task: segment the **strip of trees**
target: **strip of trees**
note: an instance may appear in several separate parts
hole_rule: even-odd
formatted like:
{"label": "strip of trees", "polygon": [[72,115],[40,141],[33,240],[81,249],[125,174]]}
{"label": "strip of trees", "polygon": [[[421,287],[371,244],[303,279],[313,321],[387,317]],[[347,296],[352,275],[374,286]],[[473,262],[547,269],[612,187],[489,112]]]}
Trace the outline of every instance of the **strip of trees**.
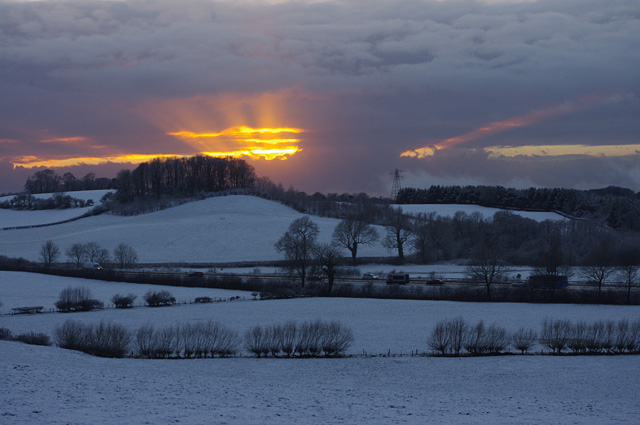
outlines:
{"label": "strip of trees", "polygon": [[194,157],[184,158],[169,158],[165,159],[157,158],[151,161],[139,164],[133,171],[127,170],[122,170],[117,174],[116,183],[117,190],[116,197],[119,202],[126,203],[139,199],[152,198],[159,199],[162,195],[181,196],[189,196],[203,192],[218,192],[233,189],[241,189],[253,187],[256,179],[255,169],[242,159],[232,158],[219,158],[199,155]]}

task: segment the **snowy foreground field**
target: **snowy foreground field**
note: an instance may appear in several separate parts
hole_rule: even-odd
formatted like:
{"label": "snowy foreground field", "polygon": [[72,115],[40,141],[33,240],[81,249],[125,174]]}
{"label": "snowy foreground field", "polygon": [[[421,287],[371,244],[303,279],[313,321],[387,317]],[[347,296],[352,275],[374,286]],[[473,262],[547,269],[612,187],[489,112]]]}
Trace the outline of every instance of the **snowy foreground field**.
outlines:
{"label": "snowy foreground field", "polygon": [[[152,309],[141,307],[130,310],[110,309],[85,313],[0,316],[0,325],[16,334],[30,331],[51,333],[56,326],[69,318],[88,323],[113,321],[134,329],[148,322],[158,326],[212,319],[240,333],[254,326],[312,319],[339,320],[353,330],[355,341],[348,353],[354,357],[339,359],[263,359],[245,358],[184,360],[104,359],[53,347],[38,347],[0,340],[0,374],[4,383],[0,389],[0,424],[116,424],[131,423],[166,424],[480,424],[638,424],[640,368],[638,356],[511,356],[471,358],[410,357],[411,351],[427,352],[426,339],[435,322],[460,315],[470,322],[498,323],[512,331],[523,325],[537,329],[543,316],[576,320],[637,319],[640,315],[639,306],[536,305],[324,298],[257,301],[244,292],[246,300],[199,305],[195,304]],[[14,306],[54,303],[61,288],[78,285],[89,288],[96,298],[106,302],[115,292],[142,294],[148,286],[21,273],[0,272],[0,296],[4,313]],[[219,297],[242,295],[242,292],[192,288],[155,287],[169,290],[179,299],[205,295]],[[390,351],[393,357],[380,357]]]}
{"label": "snowy foreground field", "polygon": [[0,389],[0,422],[6,424],[394,424],[638,424],[640,370],[637,356],[617,357],[581,357],[519,356],[454,359],[420,357],[321,359],[263,359],[165,360],[103,359],[61,349],[0,341],[0,365],[3,383]]}

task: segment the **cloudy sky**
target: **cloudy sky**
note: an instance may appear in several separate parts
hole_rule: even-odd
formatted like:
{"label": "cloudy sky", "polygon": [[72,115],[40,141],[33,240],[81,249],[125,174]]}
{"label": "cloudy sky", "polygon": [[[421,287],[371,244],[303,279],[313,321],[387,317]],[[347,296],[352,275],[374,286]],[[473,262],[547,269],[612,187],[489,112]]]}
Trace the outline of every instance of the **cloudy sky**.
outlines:
{"label": "cloudy sky", "polygon": [[542,0],[536,1],[414,0],[273,1],[261,0],[0,1],[0,192],[20,191],[26,178],[42,166],[81,177],[89,171],[111,178],[118,170],[159,155],[191,155],[199,153],[242,156],[257,168],[258,174],[309,192],[363,192],[389,196],[392,171],[401,169],[404,186],[427,187],[432,184],[495,184],[518,187],[538,186],[588,188],[618,185],[640,191],[640,3],[636,0]]}

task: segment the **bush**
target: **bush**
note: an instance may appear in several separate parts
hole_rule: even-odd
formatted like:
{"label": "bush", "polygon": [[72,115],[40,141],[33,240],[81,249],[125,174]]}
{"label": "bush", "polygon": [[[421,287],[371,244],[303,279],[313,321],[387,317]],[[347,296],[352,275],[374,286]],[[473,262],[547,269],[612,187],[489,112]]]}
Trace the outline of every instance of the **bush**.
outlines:
{"label": "bush", "polygon": [[175,356],[182,356],[186,358],[214,356],[225,357],[235,354],[240,341],[236,333],[213,321],[206,322],[190,323],[181,327],[177,326],[156,330],[150,325],[146,325],[138,329],[135,339],[135,354],[141,357],[152,358],[167,358]]}
{"label": "bush", "polygon": [[513,334],[511,339],[513,347],[521,351],[522,354],[526,353],[528,350],[534,346],[537,340],[537,335],[535,331],[527,328],[521,327]]}
{"label": "bush", "polygon": [[82,351],[82,348],[86,346],[86,341],[87,333],[85,325],[77,321],[67,320],[63,324],[58,326],[54,331],[54,342],[60,347],[65,349],[78,350]]}
{"label": "bush", "polygon": [[12,332],[7,328],[0,328],[0,340],[11,340],[12,338]]}
{"label": "bush", "polygon": [[552,350],[553,353],[561,353],[566,346],[570,339],[572,330],[571,322],[567,320],[554,320],[546,317],[541,324],[540,343]]}
{"label": "bush", "polygon": [[440,321],[432,331],[431,335],[428,341],[428,345],[431,350],[436,353],[443,355],[450,351],[451,339],[451,335],[448,329],[448,321]]}
{"label": "bush", "polygon": [[153,291],[149,290],[144,296],[145,301],[149,307],[168,306],[174,304],[176,300],[169,292],[165,290],[159,291]]}
{"label": "bush", "polygon": [[300,326],[291,320],[283,325],[276,325],[268,327],[256,326],[245,333],[244,342],[245,349],[258,357],[270,355],[277,356],[283,353],[288,357],[296,353],[300,356],[317,357],[321,355],[334,357],[343,354],[349,347],[354,339],[352,331],[337,321],[327,323],[320,320],[304,322]]}
{"label": "bush", "polygon": [[95,299],[91,298],[92,295],[90,290],[84,287],[68,287],[60,292],[58,301],[55,304],[56,308],[61,312],[84,311],[88,311],[96,309],[100,309],[104,307],[103,303]]}
{"label": "bush", "polygon": [[31,332],[24,334],[20,334],[15,337],[15,340],[28,344],[34,345],[49,346],[51,345],[51,341],[49,336],[44,333],[40,333]]}
{"label": "bush", "polygon": [[102,322],[95,326],[88,327],[86,339],[87,345],[84,351],[90,354],[102,357],[108,357],[119,358],[123,357],[128,353],[128,349],[131,339],[131,333],[123,326],[118,324]]}
{"label": "bush", "polygon": [[62,348],[77,350],[93,355],[104,357],[123,357],[127,354],[131,336],[130,332],[122,325],[101,322],[99,325],[85,325],[76,321],[68,320],[54,330],[54,339],[57,345]]}
{"label": "bush", "polygon": [[116,308],[132,308],[135,300],[137,297],[136,295],[132,294],[125,296],[118,294],[117,294],[113,296],[111,300],[113,304],[114,304]]}

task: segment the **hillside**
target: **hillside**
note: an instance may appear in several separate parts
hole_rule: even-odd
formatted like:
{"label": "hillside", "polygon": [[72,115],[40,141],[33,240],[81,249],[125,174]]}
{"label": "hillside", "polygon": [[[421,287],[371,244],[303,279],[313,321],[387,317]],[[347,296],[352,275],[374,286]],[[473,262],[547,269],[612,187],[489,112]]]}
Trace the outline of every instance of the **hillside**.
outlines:
{"label": "hillside", "polygon": [[[107,214],[82,219],[74,222],[39,228],[2,231],[0,242],[0,255],[23,258],[38,261],[40,246],[48,240],[53,240],[63,251],[75,242],[84,243],[94,241],[111,251],[118,243],[126,243],[136,248],[141,263],[174,262],[226,262],[256,260],[277,260],[283,258],[274,248],[275,243],[287,229],[293,220],[304,215],[282,204],[251,196],[229,196],[210,198],[185,204],[164,210],[135,216],[118,216]],[[328,242],[339,219],[312,217],[320,229],[319,242]],[[362,247],[359,256],[385,256],[388,252],[380,245],[369,247]]]}
{"label": "hillside", "polygon": [[[479,206],[480,205],[458,204],[397,204],[393,206],[401,208],[404,213],[411,214],[426,213],[424,214],[434,213],[437,215],[447,217],[453,217],[455,213],[461,211],[469,215],[476,213],[481,214],[484,219],[491,219],[496,212],[505,211],[504,209]],[[567,220],[562,215],[552,212],[538,212],[510,210],[509,211],[519,216],[541,222],[547,220]]]}
{"label": "hillside", "polygon": [[[14,227],[43,225],[47,224],[56,223],[75,218],[80,217],[94,208],[93,206],[86,207],[59,209],[37,210],[22,210],[0,209],[0,229]],[[74,198],[83,200],[84,201],[93,200],[95,204],[98,204],[101,198],[107,193],[112,192],[112,190],[89,190],[87,191],[69,192],[68,194]],[[52,197],[54,193],[47,193],[45,194],[36,194],[32,197],[39,199],[47,199]],[[11,200],[15,196],[5,196],[0,198],[0,202]]]}

